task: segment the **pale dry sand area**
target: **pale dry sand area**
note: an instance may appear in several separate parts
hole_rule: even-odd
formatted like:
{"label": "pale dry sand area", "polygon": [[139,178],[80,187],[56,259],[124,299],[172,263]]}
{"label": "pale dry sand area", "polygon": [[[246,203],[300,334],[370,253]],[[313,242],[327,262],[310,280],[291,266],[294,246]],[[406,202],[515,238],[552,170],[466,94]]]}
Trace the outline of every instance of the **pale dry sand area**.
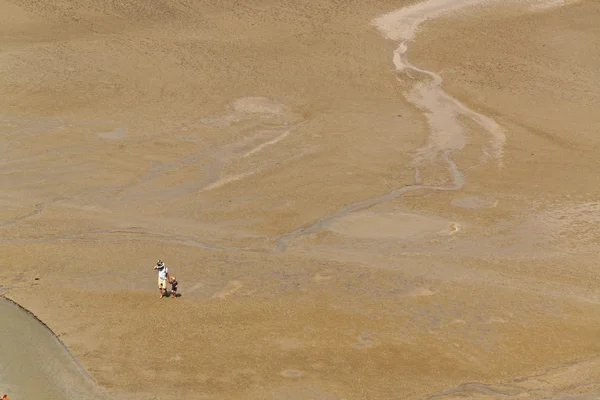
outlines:
{"label": "pale dry sand area", "polygon": [[[600,397],[598,242],[600,238],[599,159],[600,95],[600,3],[593,1],[360,1],[184,1],[0,0],[0,277],[1,293],[31,311],[59,337],[60,343],[39,332],[45,357],[67,357],[62,341],[77,361],[66,375],[55,374],[55,381],[35,380],[36,389],[72,387],[73,376],[85,377],[83,385],[115,399],[592,399]],[[159,300],[153,263],[161,257],[180,282],[181,298]],[[18,400],[23,376],[14,371],[15,352],[0,353],[0,378]],[[2,321],[29,332],[28,323],[4,312]],[[97,382],[95,388],[77,363]],[[64,398],[91,398],[79,393]]]}

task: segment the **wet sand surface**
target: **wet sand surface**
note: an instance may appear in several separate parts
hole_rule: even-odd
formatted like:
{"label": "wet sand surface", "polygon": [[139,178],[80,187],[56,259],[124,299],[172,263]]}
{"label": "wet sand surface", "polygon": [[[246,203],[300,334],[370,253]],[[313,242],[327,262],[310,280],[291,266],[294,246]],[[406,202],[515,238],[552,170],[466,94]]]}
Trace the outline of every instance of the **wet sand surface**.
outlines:
{"label": "wet sand surface", "polygon": [[3,393],[10,393],[12,398],[33,399],[47,398],[62,399],[107,399],[92,379],[81,367],[55,335],[37,319],[6,299],[0,298],[0,318],[2,325],[0,332],[0,379]]}
{"label": "wet sand surface", "polygon": [[[0,165],[0,236],[2,293],[34,313],[52,329],[112,399],[465,399],[593,399],[600,390],[600,347],[597,342],[600,305],[596,254],[600,237],[598,102],[600,92],[598,2],[588,1],[478,2],[443,0],[418,4],[400,1],[188,2],[184,1],[128,2],[33,2],[0,0]],[[159,300],[153,263],[162,258],[180,282],[181,298]],[[440,11],[463,5],[449,15]]]}

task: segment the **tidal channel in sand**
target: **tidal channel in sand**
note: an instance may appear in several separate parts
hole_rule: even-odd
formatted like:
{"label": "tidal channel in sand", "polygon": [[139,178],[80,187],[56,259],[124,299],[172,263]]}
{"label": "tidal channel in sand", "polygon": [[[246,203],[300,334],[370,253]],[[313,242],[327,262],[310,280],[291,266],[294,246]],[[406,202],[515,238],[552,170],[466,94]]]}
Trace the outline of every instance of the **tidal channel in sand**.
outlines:
{"label": "tidal channel in sand", "polygon": [[107,398],[92,379],[77,362],[55,335],[34,316],[12,302],[0,297],[0,349],[0,389],[14,399],[81,399],[98,400]]}
{"label": "tidal channel in sand", "polygon": [[[413,154],[413,166],[415,170],[415,184],[394,189],[388,193],[346,205],[332,215],[320,219],[312,224],[284,234],[276,239],[280,251],[285,250],[289,242],[299,237],[315,233],[326,228],[336,221],[352,213],[384,202],[388,202],[411,192],[423,190],[459,190],[465,183],[465,177],[451,157],[453,151],[461,150],[467,143],[467,129],[461,118],[470,120],[480,127],[486,137],[483,147],[481,160],[482,164],[490,159],[494,159],[497,165],[501,167],[503,149],[506,139],[503,129],[492,119],[471,109],[442,90],[442,79],[439,75],[411,64],[406,57],[409,43],[413,41],[419,26],[423,23],[431,19],[460,8],[481,3],[486,0],[427,0],[377,17],[372,22],[385,37],[400,43],[393,54],[393,60],[399,80],[405,80],[411,83],[409,90],[404,93],[406,100],[422,111],[427,121],[429,129],[427,143]],[[421,171],[436,163],[447,166],[448,179],[442,184],[426,184],[431,181]]]}
{"label": "tidal channel in sand", "polygon": [[[471,109],[446,93],[442,88],[442,78],[437,74],[411,64],[406,57],[409,43],[413,41],[419,26],[426,21],[457,9],[482,3],[484,0],[429,0],[380,16],[372,22],[387,38],[400,43],[393,55],[393,62],[400,79],[412,82],[409,90],[405,92],[406,99],[424,113],[429,126],[429,137],[426,145],[417,151],[414,158],[414,164],[417,169],[421,166],[439,161],[441,157],[447,158],[448,153],[463,148],[467,143],[466,128],[460,118],[462,117],[472,121],[488,135],[488,142],[483,149],[483,160],[495,159],[497,164],[501,165],[503,149],[506,139],[503,129],[492,119]],[[453,181],[458,179],[453,172]]]}

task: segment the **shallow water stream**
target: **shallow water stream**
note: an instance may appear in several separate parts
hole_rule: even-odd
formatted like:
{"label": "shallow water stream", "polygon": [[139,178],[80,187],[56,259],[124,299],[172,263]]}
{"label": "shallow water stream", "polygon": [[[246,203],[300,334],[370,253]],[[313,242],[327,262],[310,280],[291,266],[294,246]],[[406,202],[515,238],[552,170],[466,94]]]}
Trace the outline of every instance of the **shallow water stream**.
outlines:
{"label": "shallow water stream", "polygon": [[29,399],[81,399],[98,400],[107,398],[88,374],[75,360],[66,348],[49,329],[32,315],[7,299],[0,297],[0,392],[8,394],[12,400]]}

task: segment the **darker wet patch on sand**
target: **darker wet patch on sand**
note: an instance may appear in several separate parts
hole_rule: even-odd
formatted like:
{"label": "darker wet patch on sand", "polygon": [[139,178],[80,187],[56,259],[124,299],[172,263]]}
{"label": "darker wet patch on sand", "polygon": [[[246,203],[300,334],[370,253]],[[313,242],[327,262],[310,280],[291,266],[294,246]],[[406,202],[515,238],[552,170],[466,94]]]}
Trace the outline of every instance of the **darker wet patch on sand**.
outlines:
{"label": "darker wet patch on sand", "polygon": [[124,137],[126,133],[124,129],[122,128],[117,128],[112,131],[98,133],[98,136],[103,138],[106,139],[110,139],[114,140],[123,138]]}
{"label": "darker wet patch on sand", "polygon": [[489,197],[472,196],[470,197],[466,197],[456,198],[452,201],[452,205],[457,207],[473,209],[490,208],[496,207],[498,202],[496,199]]}
{"label": "darker wet patch on sand", "polygon": [[302,373],[299,371],[292,369],[287,369],[282,371],[281,371],[280,375],[287,378],[294,378],[301,377]]}
{"label": "darker wet patch on sand", "polygon": [[84,398],[92,400],[108,399],[101,389],[79,364],[52,330],[29,311],[10,299],[0,296],[0,321],[11,321],[2,325],[0,332],[0,359],[2,363],[1,375],[3,391],[9,393],[10,397],[28,399],[39,398],[72,399],[72,393],[79,393]]}

